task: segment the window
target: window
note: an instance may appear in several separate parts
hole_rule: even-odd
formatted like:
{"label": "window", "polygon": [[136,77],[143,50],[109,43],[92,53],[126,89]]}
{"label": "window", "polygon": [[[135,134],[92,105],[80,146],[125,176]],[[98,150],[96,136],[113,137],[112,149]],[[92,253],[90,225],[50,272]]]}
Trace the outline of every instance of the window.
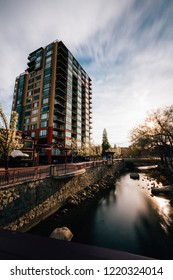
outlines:
{"label": "window", "polygon": [[46,69],[51,67],[51,63],[46,63],[45,68]]}
{"label": "window", "polygon": [[31,109],[31,104],[29,104],[25,106],[26,111],[27,109]]}
{"label": "window", "polygon": [[71,115],[71,110],[67,109],[66,112],[68,115]]}
{"label": "window", "polygon": [[48,113],[45,113],[41,115],[41,119],[47,119],[49,115]]}
{"label": "window", "polygon": [[34,94],[40,92],[40,88],[38,88],[34,90]]}
{"label": "window", "polygon": [[28,88],[28,90],[33,88],[33,85],[29,85]]}
{"label": "window", "polygon": [[29,91],[27,94],[28,97],[32,95],[32,91]]}
{"label": "window", "polygon": [[71,137],[71,132],[67,132],[66,130],[66,137]]}
{"label": "window", "polygon": [[71,125],[70,124],[66,124],[66,129],[72,130],[71,129]]}
{"label": "window", "polygon": [[24,130],[27,131],[25,130],[29,130],[29,125],[25,125],[27,126],[24,126]]}
{"label": "window", "polygon": [[43,86],[43,88],[44,90],[50,88],[50,83],[46,84]]}
{"label": "window", "polygon": [[72,104],[67,101],[67,106],[70,110],[72,108]]}
{"label": "window", "polygon": [[31,112],[30,111],[26,111],[28,112],[25,112],[25,116],[30,116]]}
{"label": "window", "polygon": [[49,98],[44,98],[46,99],[43,99],[42,103],[45,104],[49,103]]}
{"label": "window", "polygon": [[78,127],[81,127],[81,122],[78,121],[77,124]]}
{"label": "window", "polygon": [[46,121],[44,121],[40,123],[40,126],[43,127],[47,127],[48,126],[48,122]]}
{"label": "window", "polygon": [[36,134],[35,132],[31,132],[31,137],[34,138]]}
{"label": "window", "polygon": [[29,79],[28,83],[33,83],[34,82],[34,78],[30,78],[32,79]]}
{"label": "window", "polygon": [[31,122],[36,122],[38,119],[38,117],[32,117],[31,120]]}
{"label": "window", "polygon": [[40,80],[41,79],[41,75],[40,75],[36,77],[36,80]]}
{"label": "window", "polygon": [[34,100],[38,100],[39,99],[39,95],[35,95],[37,96],[34,96]]}
{"label": "window", "polygon": [[51,62],[52,58],[51,56],[50,56],[46,58],[46,64],[50,62]]}
{"label": "window", "polygon": [[26,124],[30,122],[30,118],[26,118],[24,121],[25,125]]}
{"label": "window", "polygon": [[39,135],[40,136],[46,136],[47,134],[47,129],[43,129],[45,130],[40,130]]}
{"label": "window", "polygon": [[33,102],[33,107],[36,108],[39,106],[39,102],[35,102],[34,104]]}
{"label": "window", "polygon": [[35,68],[37,68],[41,66],[41,62],[37,62],[35,65]]}
{"label": "window", "polygon": [[31,127],[32,130],[37,129],[37,124],[32,124]]}
{"label": "window", "polygon": [[47,56],[51,55],[53,51],[51,50],[47,52],[46,55]]}
{"label": "window", "polygon": [[38,109],[36,109],[32,111],[32,115],[38,114]]}
{"label": "window", "polygon": [[49,110],[49,106],[43,106],[42,108],[42,112],[45,112]]}
{"label": "window", "polygon": [[42,97],[46,97],[50,95],[50,89],[46,89],[48,90],[44,90],[42,96]]}
{"label": "window", "polygon": [[41,86],[40,85],[40,81],[35,83],[35,87]]}
{"label": "window", "polygon": [[41,72],[41,70],[37,70],[36,73],[36,75],[39,75]]}
{"label": "window", "polygon": [[71,118],[67,116],[66,117],[66,121],[70,123],[71,123]]}
{"label": "window", "polygon": [[26,103],[32,102],[32,97],[30,97],[26,99]]}

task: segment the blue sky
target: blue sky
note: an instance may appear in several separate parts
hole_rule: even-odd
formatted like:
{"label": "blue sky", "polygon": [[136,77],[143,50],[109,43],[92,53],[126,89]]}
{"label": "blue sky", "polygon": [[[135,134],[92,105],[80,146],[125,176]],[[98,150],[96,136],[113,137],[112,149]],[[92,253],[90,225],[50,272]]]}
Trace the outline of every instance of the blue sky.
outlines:
{"label": "blue sky", "polygon": [[138,124],[143,122],[149,111],[162,107],[173,105],[173,0],[90,0],[86,1],[80,0],[32,0],[28,1],[16,0],[0,0],[0,60],[1,64],[0,71],[0,100],[7,115],[10,113],[15,78],[27,68],[27,58],[28,54],[41,46],[45,46],[56,39],[63,41],[93,80],[93,139],[95,144],[101,144],[103,129],[106,128],[109,141],[112,145],[125,146],[129,145],[129,134],[131,129]]}

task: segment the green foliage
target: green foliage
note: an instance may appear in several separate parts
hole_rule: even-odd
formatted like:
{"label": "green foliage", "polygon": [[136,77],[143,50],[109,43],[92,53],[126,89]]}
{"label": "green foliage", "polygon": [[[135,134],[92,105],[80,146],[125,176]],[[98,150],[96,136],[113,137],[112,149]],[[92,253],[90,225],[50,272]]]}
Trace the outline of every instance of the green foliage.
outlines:
{"label": "green foliage", "polygon": [[102,142],[102,155],[104,156],[105,155],[107,150],[110,148],[111,148],[111,146],[108,140],[107,132],[105,128],[103,131]]}

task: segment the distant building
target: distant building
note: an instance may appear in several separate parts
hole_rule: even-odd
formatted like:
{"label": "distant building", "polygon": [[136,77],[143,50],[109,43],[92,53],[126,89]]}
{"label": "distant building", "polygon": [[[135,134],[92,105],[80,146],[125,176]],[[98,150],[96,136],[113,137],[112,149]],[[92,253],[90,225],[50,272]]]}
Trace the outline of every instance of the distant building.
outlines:
{"label": "distant building", "polygon": [[45,47],[41,47],[28,55],[28,67],[25,72],[19,75],[16,79],[14,91],[12,109],[18,112],[19,118],[17,128],[30,137],[35,140],[36,154],[39,158],[39,163],[43,163],[48,164],[56,162],[65,162],[65,156],[70,158],[71,142],[74,137],[77,141],[77,146],[80,147],[83,141],[89,144],[91,137],[92,109],[92,84],[91,79],[64,44],[62,41],[55,41]]}

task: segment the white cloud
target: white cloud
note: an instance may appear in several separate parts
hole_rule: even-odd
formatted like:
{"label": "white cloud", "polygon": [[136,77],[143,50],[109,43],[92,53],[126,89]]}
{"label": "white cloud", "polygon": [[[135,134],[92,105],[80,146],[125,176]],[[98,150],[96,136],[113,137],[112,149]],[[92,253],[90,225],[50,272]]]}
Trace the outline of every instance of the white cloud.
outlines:
{"label": "white cloud", "polygon": [[0,49],[1,60],[0,77],[0,101],[8,113],[11,106],[11,100],[15,78],[19,74],[24,71],[26,67],[28,54],[39,47],[44,46],[56,39],[62,40],[81,63],[93,80],[93,135],[96,143],[100,143],[104,126],[108,131],[111,143],[121,143],[127,146],[128,132],[136,123],[141,123],[149,110],[173,104],[172,90],[173,76],[173,52],[172,23],[173,3],[167,0],[143,0],[139,1],[131,0],[90,0],[86,1],[76,0],[55,0],[43,1],[39,0],[27,1],[18,0],[14,1],[5,0],[0,3],[1,18]]}

